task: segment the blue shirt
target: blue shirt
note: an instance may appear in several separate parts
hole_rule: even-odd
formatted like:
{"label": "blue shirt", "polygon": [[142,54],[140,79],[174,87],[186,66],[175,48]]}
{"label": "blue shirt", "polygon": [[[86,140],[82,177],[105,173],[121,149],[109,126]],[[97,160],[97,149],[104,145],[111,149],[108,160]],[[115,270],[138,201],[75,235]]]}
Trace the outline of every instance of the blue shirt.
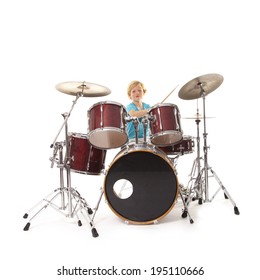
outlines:
{"label": "blue shirt", "polygon": [[[135,130],[133,122],[128,122],[127,125],[127,131],[129,139],[131,139],[135,138]],[[144,131],[142,122],[142,118],[137,119],[139,120],[138,130],[139,130],[138,134],[138,138],[144,138]],[[133,110],[136,111],[140,111],[138,107],[137,107],[133,102],[126,106],[126,109],[127,113],[128,113]],[[149,104],[143,103],[142,104],[142,109],[149,109],[151,106]],[[147,127],[146,136],[149,137],[149,124]]]}

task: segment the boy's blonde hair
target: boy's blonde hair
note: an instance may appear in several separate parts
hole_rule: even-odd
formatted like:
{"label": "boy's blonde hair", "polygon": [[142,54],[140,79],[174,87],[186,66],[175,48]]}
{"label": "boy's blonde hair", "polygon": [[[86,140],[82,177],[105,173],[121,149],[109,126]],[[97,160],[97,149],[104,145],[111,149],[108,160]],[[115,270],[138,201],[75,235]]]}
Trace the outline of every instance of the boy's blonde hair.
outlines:
{"label": "boy's blonde hair", "polygon": [[130,99],[131,95],[131,92],[133,88],[139,85],[142,87],[144,93],[146,93],[146,89],[143,83],[139,81],[135,80],[133,81],[129,84],[127,89],[127,93]]}

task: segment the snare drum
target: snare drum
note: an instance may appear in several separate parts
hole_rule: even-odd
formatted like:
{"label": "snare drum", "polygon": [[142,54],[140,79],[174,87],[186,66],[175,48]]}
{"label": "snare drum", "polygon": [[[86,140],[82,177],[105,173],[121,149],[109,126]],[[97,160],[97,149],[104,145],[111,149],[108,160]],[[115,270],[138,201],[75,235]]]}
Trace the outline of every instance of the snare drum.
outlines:
{"label": "snare drum", "polygon": [[109,149],[121,147],[128,141],[128,137],[126,127],[126,123],[125,119],[127,114],[126,110],[124,106],[116,102],[111,102],[108,101],[104,102],[100,102],[93,105],[88,111],[88,122],[89,128],[88,139],[92,145],[98,148],[105,149]]}
{"label": "snare drum", "polygon": [[151,142],[155,145],[161,146],[165,146],[176,143],[182,140],[182,135],[183,135],[181,127],[180,119],[180,114],[177,105],[171,104],[162,103],[155,106],[150,109],[148,113],[150,117]]}
{"label": "snare drum", "polygon": [[171,145],[172,146],[168,146],[158,147],[162,150],[168,155],[182,155],[186,154],[191,153],[194,151],[194,141],[192,136],[183,136],[183,140],[177,144]]}
{"label": "snare drum", "polygon": [[118,217],[127,222],[135,224],[151,224],[167,215],[174,206],[178,193],[178,182],[173,165],[164,153],[152,145],[136,144],[128,145],[119,152],[108,169],[104,184],[104,191],[106,199],[110,208]]}
{"label": "snare drum", "polygon": [[86,135],[77,133],[70,133],[69,136],[70,149],[69,153],[70,157],[70,169],[75,172],[85,174],[93,175],[97,175],[101,174],[101,171],[105,169],[106,150],[97,149],[90,144],[88,140]]}

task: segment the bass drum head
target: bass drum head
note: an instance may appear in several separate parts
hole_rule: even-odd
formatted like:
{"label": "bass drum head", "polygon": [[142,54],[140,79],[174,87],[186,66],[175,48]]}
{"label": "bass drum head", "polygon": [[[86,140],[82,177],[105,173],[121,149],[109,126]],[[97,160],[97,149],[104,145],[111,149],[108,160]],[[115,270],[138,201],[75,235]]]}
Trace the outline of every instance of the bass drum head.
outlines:
{"label": "bass drum head", "polygon": [[105,178],[105,183],[104,192],[109,206],[115,214],[125,221],[136,224],[151,224],[167,215],[173,207],[178,194],[178,181],[173,166],[163,153],[156,149],[132,149],[125,148],[117,156],[110,167]]}

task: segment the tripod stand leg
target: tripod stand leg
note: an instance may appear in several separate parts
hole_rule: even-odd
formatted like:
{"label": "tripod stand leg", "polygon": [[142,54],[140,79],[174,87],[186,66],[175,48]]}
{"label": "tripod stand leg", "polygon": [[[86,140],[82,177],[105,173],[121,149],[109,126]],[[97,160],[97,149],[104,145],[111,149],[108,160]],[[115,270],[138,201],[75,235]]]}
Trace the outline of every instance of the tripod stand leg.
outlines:
{"label": "tripod stand leg", "polygon": [[[98,237],[99,235],[94,225],[93,220],[89,215],[85,207],[81,206],[81,210],[80,210],[82,215],[85,219],[88,224],[89,222],[89,224],[91,228],[92,236],[94,237]],[[83,211],[84,209],[86,213],[84,215]]]}
{"label": "tripod stand leg", "polygon": [[196,179],[194,185],[194,189],[196,190],[197,200],[198,198],[198,203],[200,206],[203,202],[203,193],[202,184],[204,168],[203,168],[198,175]]}
{"label": "tripod stand leg", "polygon": [[90,226],[92,227],[91,232],[92,230],[92,236],[94,237],[98,237],[99,235],[96,229],[93,224],[94,224],[94,220],[96,213],[99,208],[100,203],[103,195],[104,193],[104,191],[101,187],[101,193],[99,199],[95,208],[94,207],[94,212],[92,218],[90,222]]}
{"label": "tripod stand leg", "polygon": [[184,209],[182,214],[182,218],[186,218],[188,214],[189,217],[189,220],[192,225],[194,222],[189,213],[188,208],[185,202],[182,194],[180,190],[180,196],[184,206]]}
{"label": "tripod stand leg", "polygon": [[[28,218],[30,212],[31,212],[38,206],[42,203],[44,202],[48,202],[43,206],[31,217],[29,221],[25,226],[23,230],[26,231],[28,231],[30,227],[31,223],[31,222],[40,212],[48,207],[56,197],[60,194],[61,190],[58,188],[48,195],[43,199],[31,208],[28,212],[24,214],[23,218],[26,219]],[[52,194],[56,193],[53,197],[49,200],[48,199]],[[60,191],[58,193],[55,192],[58,192],[56,191]]]}
{"label": "tripod stand leg", "polygon": [[196,171],[197,160],[196,158],[193,162],[193,163],[192,167],[191,172],[188,176],[190,177],[190,181],[189,179],[187,186],[188,195],[186,199],[185,200],[187,204],[188,205],[190,201],[195,199],[194,194],[196,193],[192,190],[194,190],[193,186],[195,185],[193,183],[194,179],[194,175]]}
{"label": "tripod stand leg", "polygon": [[24,219],[28,218],[29,214],[30,213],[38,206],[45,201],[48,201],[48,198],[52,195],[59,190],[61,189],[59,188],[56,189],[50,193],[44,198],[37,203],[29,210],[25,213],[23,217]]}
{"label": "tripod stand leg", "polygon": [[234,207],[234,213],[237,215],[241,214],[240,213],[238,207],[237,207],[235,202],[234,201],[231,197],[227,190],[222,183],[216,173],[211,167],[210,169],[209,169],[220,186],[220,187],[213,196],[210,201],[212,201],[215,197],[219,190],[222,189],[224,193],[226,199],[227,197],[230,200]]}
{"label": "tripod stand leg", "polygon": [[[89,207],[85,199],[81,197],[81,196],[78,191],[74,190],[73,190],[72,194],[73,200],[75,200],[77,204],[75,208],[76,211],[77,209],[79,210],[86,221],[90,225],[93,238],[94,237],[98,237],[99,235],[94,225],[94,220],[95,216],[100,204],[102,197],[104,193],[103,189],[101,187],[101,193],[99,198],[97,204],[93,210]],[[82,224],[80,220],[78,220],[78,225],[81,226]],[[93,214],[92,217],[89,215]],[[77,214],[75,210],[75,212],[77,216]]]}
{"label": "tripod stand leg", "polygon": [[[31,223],[32,220],[41,212],[49,206],[55,210],[62,214],[66,217],[68,217],[72,218],[76,216],[78,222],[78,226],[82,226],[82,222],[79,218],[78,213],[79,210],[81,212],[83,217],[88,221],[91,227],[92,236],[94,237],[98,237],[99,236],[95,227],[94,226],[93,220],[90,216],[93,212],[91,208],[88,205],[85,199],[81,197],[81,196],[78,191],[72,188],[68,189],[60,188],[58,188],[39,202],[26,213],[24,214],[23,218],[27,218],[29,215],[29,213],[42,203],[45,202],[45,204],[33,215],[29,221],[25,226],[23,230],[28,231],[30,227]],[[67,194],[70,193],[71,204],[71,208],[67,214],[65,211],[68,207],[68,203],[65,205],[65,210],[63,205],[60,207],[53,202],[60,194],[62,198],[65,194]],[[53,195],[51,198],[49,197]],[[87,215],[88,219],[86,217]]]}
{"label": "tripod stand leg", "polygon": [[78,201],[80,201],[83,205],[83,207],[87,208],[88,215],[89,213],[90,215],[94,213],[93,212],[89,205],[88,204],[85,198],[83,198],[77,190],[73,190],[73,196],[75,200],[77,197]]}
{"label": "tripod stand leg", "polygon": [[99,208],[100,203],[103,195],[104,193],[104,191],[101,187],[101,193],[99,199],[95,208],[94,207],[94,212],[92,218],[92,222],[93,222],[97,211]]}
{"label": "tripod stand leg", "polygon": [[97,237],[99,236],[95,227],[94,228],[93,218],[90,217],[90,216],[93,212],[91,208],[88,205],[86,201],[80,194],[77,190],[73,189],[71,189],[71,197],[73,202],[74,200],[75,204],[76,205],[71,204],[71,206],[73,209],[72,213],[71,214],[72,217],[76,216],[78,220],[78,226],[82,226],[82,223],[78,215],[78,211],[80,211],[82,215],[89,225],[90,225],[92,234],[93,237]]}
{"label": "tripod stand leg", "polygon": [[[201,158],[196,158],[193,163],[192,169],[190,174],[189,175],[190,179],[187,185],[188,195],[187,199],[185,200],[187,205],[189,205],[190,201],[193,201],[198,200],[198,204],[202,204],[203,202],[203,182],[204,178],[203,175],[204,167],[201,171],[200,166],[200,160],[204,160]],[[197,175],[195,174],[198,173]]]}

